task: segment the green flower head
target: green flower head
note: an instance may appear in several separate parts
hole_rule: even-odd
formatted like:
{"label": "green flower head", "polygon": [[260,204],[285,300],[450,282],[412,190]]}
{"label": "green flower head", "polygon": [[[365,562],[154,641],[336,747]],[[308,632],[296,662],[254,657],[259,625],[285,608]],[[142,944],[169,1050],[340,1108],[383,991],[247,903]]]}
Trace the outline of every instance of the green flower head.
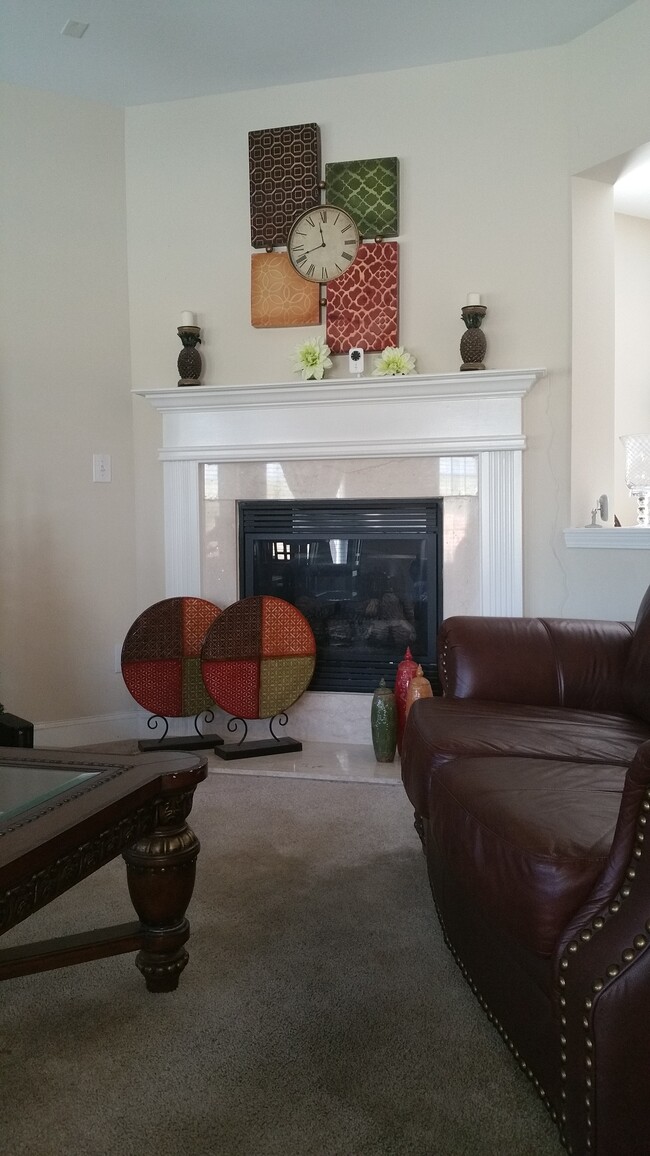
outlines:
{"label": "green flower head", "polygon": [[373,376],[382,376],[405,375],[414,372],[416,365],[415,358],[402,347],[387,347],[382,353],[373,372]]}
{"label": "green flower head", "polygon": [[332,362],[329,356],[330,352],[329,346],[324,343],[322,338],[318,336],[305,342],[296,348],[293,355],[293,367],[296,372],[300,372],[304,380],[312,379],[321,380],[324,375],[324,369],[332,367]]}

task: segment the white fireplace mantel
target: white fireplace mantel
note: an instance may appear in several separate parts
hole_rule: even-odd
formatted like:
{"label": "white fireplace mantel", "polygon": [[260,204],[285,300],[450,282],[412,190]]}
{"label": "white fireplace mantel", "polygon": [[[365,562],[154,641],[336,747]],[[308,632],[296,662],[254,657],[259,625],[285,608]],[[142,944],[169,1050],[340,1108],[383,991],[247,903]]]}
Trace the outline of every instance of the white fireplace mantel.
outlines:
{"label": "white fireplace mantel", "polygon": [[479,463],[480,557],[481,614],[522,614],[522,452],[525,447],[522,398],[546,370],[529,369],[378,378],[347,379],[209,387],[205,386],[134,390],[163,415],[162,446],[158,452],[164,471],[166,596],[199,596],[201,592],[200,466],[204,462],[277,461],[303,459],[477,455]]}

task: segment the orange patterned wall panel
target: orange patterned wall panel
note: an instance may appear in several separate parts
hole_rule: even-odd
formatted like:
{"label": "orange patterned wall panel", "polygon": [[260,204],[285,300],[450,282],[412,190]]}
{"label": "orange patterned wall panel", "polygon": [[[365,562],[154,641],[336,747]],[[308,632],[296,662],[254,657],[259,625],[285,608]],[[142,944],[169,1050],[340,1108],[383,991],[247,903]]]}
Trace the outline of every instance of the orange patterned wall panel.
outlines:
{"label": "orange patterned wall panel", "polygon": [[309,282],[298,275],[292,267],[286,252],[259,253],[251,256],[251,323],[253,327],[263,328],[278,327],[294,327],[320,324],[320,285]]}

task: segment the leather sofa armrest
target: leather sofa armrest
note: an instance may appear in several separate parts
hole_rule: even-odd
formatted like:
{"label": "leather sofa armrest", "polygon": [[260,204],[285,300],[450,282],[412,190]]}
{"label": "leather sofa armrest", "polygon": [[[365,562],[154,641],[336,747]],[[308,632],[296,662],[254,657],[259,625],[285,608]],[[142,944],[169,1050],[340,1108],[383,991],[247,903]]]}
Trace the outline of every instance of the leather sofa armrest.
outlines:
{"label": "leather sofa armrest", "polygon": [[[615,832],[606,865],[590,895],[568,924],[556,948],[556,963],[565,954],[568,944],[574,940],[582,940],[584,930],[592,925],[594,919],[601,919],[608,914],[610,904],[621,901],[621,889],[625,887],[627,894],[623,897],[627,903],[632,894],[632,882],[637,896],[640,892],[635,882],[639,875],[639,865],[643,859],[647,890],[641,893],[642,923],[650,914],[650,740],[639,746],[632,762],[627,770]],[[619,927],[623,922],[619,916]]]}
{"label": "leather sofa armrest", "polygon": [[[631,1113],[630,1104],[648,1104],[643,1110],[650,1126],[646,1075],[650,1061],[650,1036],[646,1028],[650,987],[650,741],[641,745],[628,771],[611,852],[607,864],[590,897],[577,912],[561,938],[554,957],[555,995],[562,1035],[565,1088],[569,1097],[585,1105],[585,1114],[574,1122],[567,1138],[576,1151],[636,1150],[635,1140],[627,1135],[632,1117],[638,1127],[638,1113]],[[591,1109],[594,1091],[601,1078],[607,1085],[607,1098],[612,1107],[606,1133],[599,1134]],[[621,1054],[634,1058],[630,1064],[619,1063]]]}
{"label": "leather sofa armrest", "polygon": [[613,621],[499,617],[453,616],[443,621],[438,638],[439,676],[445,696],[548,706],[556,706],[625,713],[626,705],[623,695],[623,676],[632,640],[631,624]]}

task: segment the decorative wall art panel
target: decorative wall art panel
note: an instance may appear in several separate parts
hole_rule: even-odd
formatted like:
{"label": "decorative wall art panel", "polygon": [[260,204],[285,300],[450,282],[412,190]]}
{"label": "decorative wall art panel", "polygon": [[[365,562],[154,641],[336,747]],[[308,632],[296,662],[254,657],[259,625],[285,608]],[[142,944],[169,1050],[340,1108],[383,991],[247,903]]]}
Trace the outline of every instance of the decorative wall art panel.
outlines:
{"label": "decorative wall art panel", "polygon": [[397,242],[380,242],[360,245],[356,260],[347,272],[327,286],[326,340],[333,354],[345,353],[355,345],[367,351],[380,351],[389,346],[398,345],[398,267],[399,247]]}
{"label": "decorative wall art panel", "polygon": [[317,123],[302,124],[249,132],[249,169],[251,244],[253,248],[269,248],[285,245],[290,227],[295,217],[304,210],[320,203],[320,132]]}
{"label": "decorative wall art panel", "polygon": [[393,237],[399,233],[399,163],[397,157],[329,163],[325,167],[326,198],[329,203],[347,210],[355,220],[362,238]]}
{"label": "decorative wall art panel", "polygon": [[209,692],[222,709],[233,716],[246,719],[269,718],[284,711],[299,698],[311,681],[315,665],[316,645],[312,630],[304,616],[290,603],[272,596],[253,596],[239,601],[226,609],[207,634],[202,651],[202,677]]}
{"label": "decorative wall art panel", "polygon": [[220,608],[203,598],[168,598],[152,605],[137,618],[128,631],[122,648],[121,667],[125,683],[134,700],[153,714],[165,717],[189,717],[210,709],[215,706],[202,680],[200,660],[203,644],[209,629],[221,613]]}
{"label": "decorative wall art panel", "polygon": [[251,254],[251,326],[260,328],[306,326],[320,324],[320,286],[301,277],[292,267],[286,252]]}

